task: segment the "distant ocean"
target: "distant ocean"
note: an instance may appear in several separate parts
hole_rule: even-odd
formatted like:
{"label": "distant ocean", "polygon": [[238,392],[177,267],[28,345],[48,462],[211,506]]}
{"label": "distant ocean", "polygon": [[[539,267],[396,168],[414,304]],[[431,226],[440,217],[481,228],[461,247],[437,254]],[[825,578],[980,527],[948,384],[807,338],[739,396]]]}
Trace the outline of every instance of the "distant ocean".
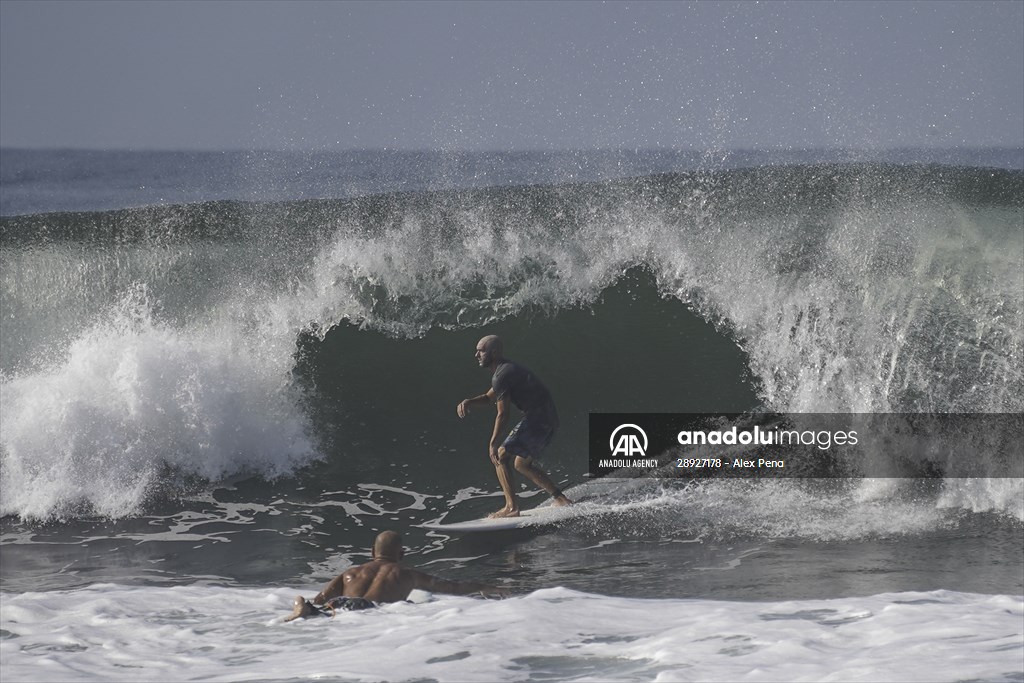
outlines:
{"label": "distant ocean", "polygon": [[[1024,680],[1024,480],[1018,479],[588,480],[589,412],[1021,413],[1024,408],[1024,149],[855,151],[462,153],[102,152],[3,149],[0,166],[0,680],[9,681],[331,681]],[[493,415],[481,411],[459,421],[454,406],[490,385],[472,356],[476,340],[488,332],[504,336],[509,356],[536,370],[555,395],[563,426],[542,461],[552,478],[593,510],[552,528],[459,538],[419,527],[427,521],[472,519],[501,505],[486,447]],[[309,622],[281,623],[295,594],[309,595],[346,567],[367,560],[373,537],[384,528],[402,532],[410,565],[441,576],[508,586],[516,595],[500,601],[414,593],[414,602]],[[984,444],[959,458],[985,459]],[[526,506],[545,498],[523,487]]]}

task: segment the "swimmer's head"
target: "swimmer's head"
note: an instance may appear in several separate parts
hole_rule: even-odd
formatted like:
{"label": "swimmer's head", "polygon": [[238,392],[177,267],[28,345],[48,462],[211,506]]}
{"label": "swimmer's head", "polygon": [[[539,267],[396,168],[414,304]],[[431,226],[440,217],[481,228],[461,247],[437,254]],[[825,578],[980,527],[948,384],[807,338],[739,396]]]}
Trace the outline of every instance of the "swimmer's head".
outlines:
{"label": "swimmer's head", "polygon": [[396,532],[388,530],[378,534],[374,543],[373,550],[373,558],[386,560],[394,562],[400,561],[404,553],[401,540],[401,536]]}

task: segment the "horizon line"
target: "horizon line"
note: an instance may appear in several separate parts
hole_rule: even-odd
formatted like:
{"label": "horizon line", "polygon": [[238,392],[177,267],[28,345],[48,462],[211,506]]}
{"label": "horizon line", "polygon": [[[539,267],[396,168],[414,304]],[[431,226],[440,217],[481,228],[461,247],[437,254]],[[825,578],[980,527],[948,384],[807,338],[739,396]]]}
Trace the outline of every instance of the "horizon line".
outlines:
{"label": "horizon line", "polygon": [[421,154],[541,154],[588,153],[692,153],[696,154],[717,153],[778,153],[825,152],[873,153],[907,151],[926,151],[943,152],[963,150],[988,150],[1019,151],[1024,150],[1024,141],[1014,144],[952,145],[901,145],[872,147],[864,146],[792,146],[760,147],[740,146],[722,149],[690,147],[633,147],[525,148],[457,149],[435,148],[356,147],[340,148],[272,147],[236,147],[214,148],[188,147],[177,148],[161,147],[105,147],[0,145],[0,151],[120,153],[370,153]]}

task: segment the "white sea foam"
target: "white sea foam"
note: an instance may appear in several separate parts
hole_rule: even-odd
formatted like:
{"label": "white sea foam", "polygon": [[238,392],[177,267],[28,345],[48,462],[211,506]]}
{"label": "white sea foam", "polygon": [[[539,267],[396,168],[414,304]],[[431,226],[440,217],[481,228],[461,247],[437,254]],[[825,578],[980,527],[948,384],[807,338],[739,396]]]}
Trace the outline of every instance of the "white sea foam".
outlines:
{"label": "white sea foam", "polygon": [[938,502],[939,507],[946,508],[965,509],[974,512],[998,512],[1015,517],[1019,521],[1024,522],[1024,479],[976,479],[952,479],[943,481],[942,493]]}
{"label": "white sea foam", "polygon": [[680,488],[664,488],[658,479],[589,481],[567,491],[570,497],[595,499],[597,504],[579,503],[579,516],[592,515],[599,525],[603,516],[622,516],[630,527],[652,531],[665,526],[666,534],[681,529],[704,540],[743,538],[789,539],[816,542],[850,541],[927,534],[956,526],[956,510],[996,513],[1013,524],[1024,521],[1019,510],[1024,501],[1023,483],[1018,479],[960,479],[936,482],[934,491],[923,492],[921,481],[905,479],[777,480],[709,479]]}
{"label": "white sea foam", "polygon": [[341,613],[335,618],[282,623],[297,590],[232,589],[203,586],[156,588],[101,584],[72,592],[2,594],[2,678],[7,681],[330,680],[357,681],[510,681],[533,680],[633,681],[747,680],[754,681],[894,681],[1019,680],[1024,668],[1024,600],[1018,596],[981,595],[942,591],[780,602],[725,602],[705,600],[648,600],[599,596],[555,588],[500,601],[414,594],[419,604],[394,604],[371,612]]}
{"label": "white sea foam", "polygon": [[286,357],[266,352],[263,340],[248,344],[226,324],[218,331],[205,325],[201,330],[175,328],[157,321],[142,290],[135,290],[121,301],[108,319],[82,333],[70,346],[65,360],[46,371],[27,374],[0,382],[0,441],[3,453],[3,477],[0,481],[0,514],[44,519],[86,511],[115,518],[138,513],[149,497],[177,475],[217,479],[241,472],[258,472],[269,478],[284,473],[313,456],[302,416],[288,394]]}

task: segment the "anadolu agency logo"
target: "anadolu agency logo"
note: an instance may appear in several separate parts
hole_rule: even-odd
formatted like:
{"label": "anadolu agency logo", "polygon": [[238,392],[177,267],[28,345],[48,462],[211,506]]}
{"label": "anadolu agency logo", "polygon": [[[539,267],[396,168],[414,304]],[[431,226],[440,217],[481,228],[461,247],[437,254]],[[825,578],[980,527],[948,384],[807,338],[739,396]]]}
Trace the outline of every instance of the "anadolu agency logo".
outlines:
{"label": "anadolu agency logo", "polygon": [[[621,424],[611,434],[609,441],[612,456],[621,455],[629,457],[644,457],[649,444],[645,431],[636,424]],[[642,437],[642,446],[640,441]]]}
{"label": "anadolu agency logo", "polygon": [[657,461],[644,459],[649,445],[647,434],[640,426],[630,423],[620,425],[613,430],[609,439],[609,447],[611,458],[599,460],[598,467],[603,468],[647,468],[657,466]]}

